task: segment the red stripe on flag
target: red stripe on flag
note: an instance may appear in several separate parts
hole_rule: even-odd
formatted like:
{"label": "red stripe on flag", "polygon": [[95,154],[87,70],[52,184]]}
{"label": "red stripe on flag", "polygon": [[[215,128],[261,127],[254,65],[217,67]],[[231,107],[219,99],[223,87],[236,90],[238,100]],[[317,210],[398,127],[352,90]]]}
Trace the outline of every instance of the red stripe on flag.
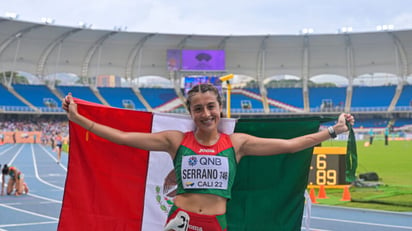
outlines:
{"label": "red stripe on flag", "polygon": [[[70,145],[68,170],[60,219],[58,227],[58,231],[75,230],[141,230],[143,214],[145,189],[149,156],[149,152],[125,146],[115,144],[91,133],[76,124],[70,122]],[[152,120],[152,113],[113,108],[76,99],[78,110],[81,114],[95,121],[121,130],[128,131],[151,132]]]}

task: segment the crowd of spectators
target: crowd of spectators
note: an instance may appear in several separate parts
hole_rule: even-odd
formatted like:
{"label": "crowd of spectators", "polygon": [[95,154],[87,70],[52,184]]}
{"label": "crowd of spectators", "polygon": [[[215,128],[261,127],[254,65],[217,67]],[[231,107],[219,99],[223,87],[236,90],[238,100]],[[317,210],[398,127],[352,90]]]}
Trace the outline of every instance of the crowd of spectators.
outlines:
{"label": "crowd of spectators", "polygon": [[47,144],[54,143],[54,138],[57,134],[61,134],[62,137],[67,137],[69,133],[68,130],[68,121],[65,119],[48,118],[44,118],[38,117],[40,118],[25,118],[23,119],[15,118],[0,120],[0,134],[8,132],[41,132],[41,136],[40,139],[43,144]]}

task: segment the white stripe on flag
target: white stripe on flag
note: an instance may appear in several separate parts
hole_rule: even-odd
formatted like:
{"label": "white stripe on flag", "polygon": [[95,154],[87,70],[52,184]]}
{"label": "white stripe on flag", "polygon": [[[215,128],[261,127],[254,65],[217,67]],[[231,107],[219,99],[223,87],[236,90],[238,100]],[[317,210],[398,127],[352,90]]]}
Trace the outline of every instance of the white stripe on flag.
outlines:
{"label": "white stripe on flag", "polygon": [[[167,218],[167,214],[173,201],[173,198],[167,196],[167,193],[174,189],[167,190],[165,193],[163,187],[165,178],[173,169],[173,163],[170,155],[164,152],[150,152],[149,162],[144,204],[144,209],[142,230],[163,230]],[[152,133],[168,130],[178,130],[184,132],[194,130],[195,126],[190,116],[186,115],[159,113],[153,113]],[[225,119],[221,119],[219,126],[219,131],[228,134],[233,133],[236,121],[235,119]]]}

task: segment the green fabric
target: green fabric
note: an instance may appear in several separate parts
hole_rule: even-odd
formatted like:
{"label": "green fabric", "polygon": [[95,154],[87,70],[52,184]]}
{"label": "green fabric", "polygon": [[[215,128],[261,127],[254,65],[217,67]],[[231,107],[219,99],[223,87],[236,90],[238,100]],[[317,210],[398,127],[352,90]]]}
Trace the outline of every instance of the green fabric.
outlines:
{"label": "green fabric", "polygon": [[169,211],[168,216],[169,217],[179,208],[174,204],[173,204]]}
{"label": "green fabric", "polygon": [[358,163],[357,158],[357,150],[355,137],[353,129],[351,124],[347,122],[347,125],[349,129],[349,135],[347,144],[346,165],[346,171],[345,169],[346,177],[346,182],[351,183],[356,180],[356,176],[355,176]]}
{"label": "green fabric", "polygon": [[221,214],[223,215],[217,215],[216,218],[222,230],[227,230],[227,223],[226,214]]}
{"label": "green fabric", "polygon": [[[232,191],[232,199],[228,201],[227,215],[229,231],[279,231],[283,230],[288,231],[301,230],[304,202],[304,193],[306,189],[308,180],[309,168],[313,151],[313,147],[293,154],[282,154],[278,155],[261,157],[249,156],[243,158],[239,164],[237,173]],[[235,128],[235,132],[241,132],[261,137],[272,138],[291,138],[319,131],[319,124],[337,118],[313,117],[306,117],[304,118],[249,119],[239,119]]]}

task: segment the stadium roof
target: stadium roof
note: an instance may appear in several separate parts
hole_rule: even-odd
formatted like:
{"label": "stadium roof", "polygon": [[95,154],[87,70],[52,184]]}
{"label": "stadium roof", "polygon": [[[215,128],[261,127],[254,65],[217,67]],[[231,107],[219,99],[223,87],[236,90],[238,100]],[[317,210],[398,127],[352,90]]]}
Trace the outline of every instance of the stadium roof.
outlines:
{"label": "stadium roof", "polygon": [[22,71],[41,77],[57,73],[72,73],[82,77],[112,74],[131,79],[142,76],[155,75],[171,79],[173,75],[167,71],[166,53],[167,49],[224,49],[226,54],[226,73],[250,76],[258,80],[278,75],[293,75],[307,79],[316,75],[329,74],[345,76],[350,79],[367,73],[389,73],[405,78],[411,74],[412,64],[412,30],[400,31],[388,31],[361,33],[325,34],[248,36],[211,36],[207,35],[155,34],[68,27],[11,20],[6,18],[0,18],[0,72],[11,71]]}

